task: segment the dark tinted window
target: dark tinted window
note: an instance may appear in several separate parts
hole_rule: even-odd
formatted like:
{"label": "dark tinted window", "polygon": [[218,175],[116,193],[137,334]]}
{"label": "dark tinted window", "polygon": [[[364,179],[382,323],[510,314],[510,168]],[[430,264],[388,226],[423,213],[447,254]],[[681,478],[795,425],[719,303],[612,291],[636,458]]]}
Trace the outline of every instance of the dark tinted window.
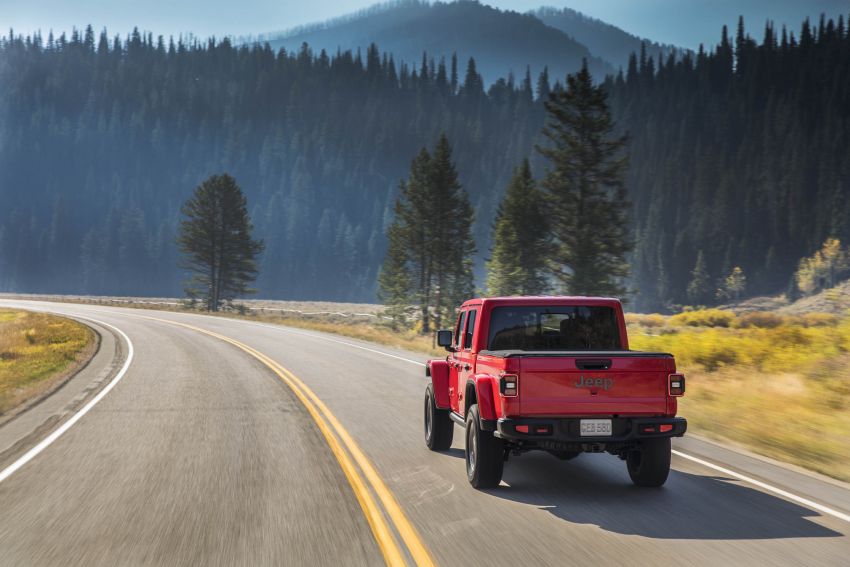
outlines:
{"label": "dark tinted window", "polygon": [[595,307],[531,306],[529,307],[495,307],[491,314],[488,345],[488,350],[514,350],[535,351],[558,350],[621,350],[619,331],[615,310],[609,307]]}
{"label": "dark tinted window", "polygon": [[454,335],[453,339],[453,343],[456,348],[459,348],[462,343],[461,335],[463,332],[466,315],[466,310],[459,315],[457,326]]}
{"label": "dark tinted window", "polygon": [[473,310],[469,312],[467,327],[465,335],[464,346],[465,349],[470,349],[472,346],[473,336],[477,315],[477,311]]}

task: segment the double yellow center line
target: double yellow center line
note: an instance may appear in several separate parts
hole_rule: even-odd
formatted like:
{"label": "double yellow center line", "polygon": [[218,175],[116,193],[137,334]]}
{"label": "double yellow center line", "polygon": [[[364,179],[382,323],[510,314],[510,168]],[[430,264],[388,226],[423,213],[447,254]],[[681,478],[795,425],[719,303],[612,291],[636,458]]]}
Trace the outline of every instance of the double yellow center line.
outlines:
{"label": "double yellow center line", "polygon": [[[372,464],[348,432],[328,408],[309,387],[288,370],[261,352],[235,339],[198,327],[174,321],[147,316],[141,317],[185,328],[208,335],[233,345],[259,360],[271,370],[291,389],[308,411],[320,430],[350,484],[361,507],[387,564],[394,567],[408,564],[387,520],[387,516],[406,547],[409,554],[417,566],[426,567],[434,566],[434,561],[421,539],[389,489],[380,477]],[[370,486],[386,512],[386,517],[370,491]]]}

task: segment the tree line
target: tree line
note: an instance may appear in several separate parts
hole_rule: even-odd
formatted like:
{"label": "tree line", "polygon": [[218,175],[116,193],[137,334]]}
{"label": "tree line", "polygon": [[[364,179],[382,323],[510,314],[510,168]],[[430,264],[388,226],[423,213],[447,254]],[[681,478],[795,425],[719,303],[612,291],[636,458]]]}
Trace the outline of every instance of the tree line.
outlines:
{"label": "tree line", "polygon": [[[527,158],[515,170],[505,196],[497,209],[491,258],[487,263],[487,294],[499,296],[540,294],[550,292],[571,295],[625,295],[628,272],[626,256],[633,247],[624,179],[627,167],[626,136],[616,133],[603,87],[595,86],[586,64],[577,74],[568,76],[565,89],[552,92],[545,104],[547,119],[542,131],[547,143],[535,148],[547,161],[546,175],[538,187]],[[441,136],[432,156],[424,148],[412,162],[408,180],[402,182],[394,221],[388,231],[389,248],[379,280],[380,295],[397,325],[404,324],[414,311],[420,330],[425,333],[451,319],[457,305],[474,295],[471,259],[477,248],[469,228],[475,218],[451,158],[451,148],[445,136]]]}
{"label": "tree line", "polygon": [[737,295],[773,294],[796,290],[795,275],[801,258],[811,256],[829,237],[848,242],[850,226],[850,118],[845,104],[850,98],[850,37],[844,18],[804,23],[798,32],[765,25],[757,42],[747,31],[742,20],[733,34],[723,30],[718,48],[659,61],[636,53],[624,73],[605,81],[616,121],[631,137],[629,170],[626,181],[632,201],[636,247],[631,257],[635,305],[640,310],[661,310],[683,305],[706,305],[725,302]]}
{"label": "tree line", "polygon": [[[273,51],[267,46],[236,47],[227,41],[181,42],[135,32],[123,39],[87,29],[67,36],[7,36],[0,41],[0,116],[3,134],[0,153],[0,290],[9,291],[135,295],[177,295],[184,276],[176,243],[181,206],[192,190],[212,173],[226,171],[243,187],[257,236],[265,242],[256,287],[269,298],[375,301],[379,269],[386,250],[385,230],[393,218],[397,182],[424,141],[434,144],[443,130],[455,143],[455,158],[477,166],[465,170],[463,182],[480,219],[489,219],[495,207],[491,188],[502,186],[534,135],[536,106],[532,79],[504,80],[486,90],[473,60],[455,64],[426,57],[422,67],[398,65],[374,46],[365,52],[314,53],[306,46],[295,52]],[[487,242],[488,220],[472,225],[477,241]]]}
{"label": "tree line", "polygon": [[[454,75],[449,62],[428,59],[415,68],[398,65],[374,46],[364,53],[275,52],[265,46],[237,47],[226,41],[179,42],[136,32],[122,39],[88,29],[64,37],[7,35],[0,45],[0,290],[12,291],[174,295],[182,278],[176,243],[181,203],[211,172],[228,171],[243,185],[258,237],[266,243],[256,287],[267,297],[370,301],[375,298],[402,177],[423,145],[434,148],[442,131],[451,142],[457,175],[475,215],[470,230],[477,247],[471,270],[479,286],[486,285],[486,262],[499,262],[491,228],[515,168],[529,158],[528,171],[544,193],[548,158],[533,148],[549,146],[543,131],[550,92],[565,92],[566,83],[547,74],[500,79],[486,89],[472,61],[460,62]],[[796,32],[765,27],[758,43],[740,26],[735,34],[724,33],[716,49],[658,59],[638,52],[623,72],[602,82],[617,134],[629,133],[629,162],[623,182],[632,205],[626,286],[635,309],[649,310],[722,301],[716,294],[739,267],[744,295],[793,290],[800,259],[814,254],[829,237],[849,242],[850,119],[843,101],[850,100],[850,39],[844,19],[805,24]],[[518,205],[504,202],[502,214]]]}

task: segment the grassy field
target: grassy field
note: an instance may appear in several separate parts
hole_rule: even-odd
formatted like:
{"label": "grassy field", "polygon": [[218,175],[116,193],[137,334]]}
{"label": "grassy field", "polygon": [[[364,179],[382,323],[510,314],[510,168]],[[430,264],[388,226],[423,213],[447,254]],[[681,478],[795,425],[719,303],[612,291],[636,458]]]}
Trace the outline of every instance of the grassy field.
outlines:
{"label": "grassy field", "polygon": [[94,341],[94,334],[86,326],[71,320],[46,314],[4,309],[0,309],[0,417],[26,401],[47,391],[63,378],[63,373],[90,351]]}
{"label": "grassy field", "polygon": [[631,347],[640,350],[657,350],[675,353],[679,368],[687,374],[687,394],[680,403],[680,413],[688,418],[692,431],[742,444],[757,453],[802,466],[850,482],[850,317],[831,314],[779,315],[763,311],[739,315],[729,311],[703,310],[666,317],[658,315],[628,315]]}

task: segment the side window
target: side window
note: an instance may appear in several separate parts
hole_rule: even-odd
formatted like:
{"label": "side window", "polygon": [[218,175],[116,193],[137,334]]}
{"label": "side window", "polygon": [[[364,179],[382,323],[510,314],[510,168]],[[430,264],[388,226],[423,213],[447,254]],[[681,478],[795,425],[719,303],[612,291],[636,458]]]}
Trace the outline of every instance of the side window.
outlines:
{"label": "side window", "polygon": [[466,328],[466,332],[464,338],[464,348],[469,349],[472,347],[473,337],[477,315],[477,310],[470,310],[469,313],[468,322]]}
{"label": "side window", "polygon": [[465,320],[466,319],[467,311],[462,311],[459,316],[457,326],[454,334],[453,341],[455,348],[459,349],[462,342],[461,334],[463,333]]}

